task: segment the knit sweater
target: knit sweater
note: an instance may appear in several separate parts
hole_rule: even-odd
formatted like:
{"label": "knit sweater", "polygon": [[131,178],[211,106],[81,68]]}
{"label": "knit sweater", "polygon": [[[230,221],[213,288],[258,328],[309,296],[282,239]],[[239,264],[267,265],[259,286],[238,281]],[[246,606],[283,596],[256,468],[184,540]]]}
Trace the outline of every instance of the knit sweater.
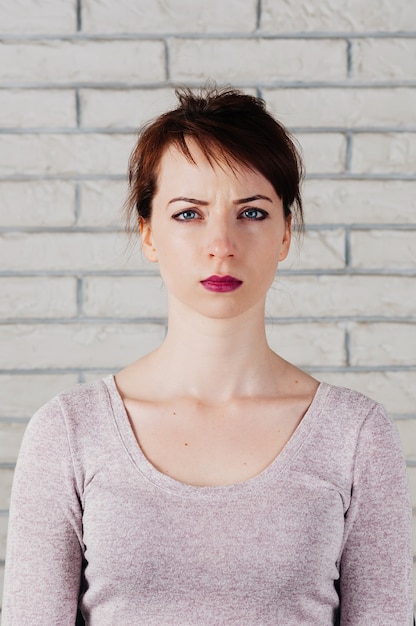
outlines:
{"label": "knit sweater", "polygon": [[62,393],[37,412],[27,428],[17,464],[11,506],[5,582],[3,626],[74,626],[78,610],[87,626],[213,626],[237,624],[244,626],[410,626],[412,621],[410,505],[403,458],[395,427],[380,405],[357,392],[321,383],[305,416],[282,451],[263,472],[244,482],[228,486],[198,487],[182,483],[158,471],[145,457],[136,439],[112,376]]}

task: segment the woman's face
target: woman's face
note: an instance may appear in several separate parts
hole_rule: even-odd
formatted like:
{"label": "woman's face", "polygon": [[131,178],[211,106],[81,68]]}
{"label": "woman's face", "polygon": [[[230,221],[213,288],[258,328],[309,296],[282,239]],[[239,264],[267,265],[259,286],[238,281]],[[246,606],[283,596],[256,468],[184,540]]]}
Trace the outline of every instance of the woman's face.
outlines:
{"label": "woman's face", "polygon": [[216,318],[231,318],[260,305],[263,309],[267,291],[273,281],[279,261],[287,257],[290,241],[290,221],[285,219],[282,202],[270,182],[259,173],[237,164],[233,170],[225,164],[210,163],[195,142],[189,139],[188,144],[195,163],[191,163],[174,145],[164,153],[160,164],[157,190],[153,200],[151,219],[141,225],[143,251],[148,260],[159,263],[161,274],[168,291],[170,307],[176,300],[206,316]]}

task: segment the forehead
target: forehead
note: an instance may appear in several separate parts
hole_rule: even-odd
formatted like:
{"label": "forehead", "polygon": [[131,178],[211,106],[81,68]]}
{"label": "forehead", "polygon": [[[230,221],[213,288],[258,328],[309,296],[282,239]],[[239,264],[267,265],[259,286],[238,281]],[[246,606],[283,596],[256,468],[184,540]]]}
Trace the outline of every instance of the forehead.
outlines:
{"label": "forehead", "polygon": [[204,183],[223,184],[228,186],[257,184],[258,185],[272,187],[271,183],[257,170],[221,152],[220,147],[215,151],[204,152],[196,141],[188,138],[187,143],[189,155],[185,154],[179,146],[172,144],[168,146],[162,155],[158,169],[158,190],[167,186],[171,186],[195,184],[199,182]]}

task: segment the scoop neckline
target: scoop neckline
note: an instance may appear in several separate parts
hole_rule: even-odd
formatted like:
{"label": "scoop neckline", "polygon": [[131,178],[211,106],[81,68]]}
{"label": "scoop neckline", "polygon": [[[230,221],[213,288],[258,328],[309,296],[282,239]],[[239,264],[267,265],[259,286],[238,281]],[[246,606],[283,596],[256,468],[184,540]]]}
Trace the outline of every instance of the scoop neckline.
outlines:
{"label": "scoop neckline", "polygon": [[254,490],[278,476],[297,455],[310,433],[325,404],[331,386],[323,382],[319,383],[309,407],[293,433],[285,445],[267,467],[254,476],[244,481],[224,485],[200,486],[186,483],[171,477],[157,469],[145,455],[135,435],[124,403],[115,381],[115,376],[112,374],[100,380],[107,390],[112,417],[114,421],[122,444],[131,462],[141,475],[150,483],[162,490],[188,497],[211,497],[215,494],[228,496],[233,493],[239,493]]}

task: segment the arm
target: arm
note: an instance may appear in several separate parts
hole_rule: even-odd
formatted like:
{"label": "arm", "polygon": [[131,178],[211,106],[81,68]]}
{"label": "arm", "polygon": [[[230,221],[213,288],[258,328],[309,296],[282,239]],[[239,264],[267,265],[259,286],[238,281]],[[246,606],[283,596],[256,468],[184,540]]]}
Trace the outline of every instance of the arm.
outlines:
{"label": "arm", "polygon": [[82,525],[81,508],[76,489],[73,466],[64,421],[58,400],[54,400],[37,412],[29,424],[25,434],[16,468],[11,500],[3,606],[3,626],[75,626],[81,574],[82,554]]}
{"label": "arm", "polygon": [[342,553],[340,586],[341,602],[341,626],[365,626],[371,625],[396,626],[412,626],[412,560],[411,537],[411,508],[407,485],[405,466],[396,428],[380,406],[376,407],[364,423],[360,433],[355,457],[352,496],[345,522],[344,548]]}

